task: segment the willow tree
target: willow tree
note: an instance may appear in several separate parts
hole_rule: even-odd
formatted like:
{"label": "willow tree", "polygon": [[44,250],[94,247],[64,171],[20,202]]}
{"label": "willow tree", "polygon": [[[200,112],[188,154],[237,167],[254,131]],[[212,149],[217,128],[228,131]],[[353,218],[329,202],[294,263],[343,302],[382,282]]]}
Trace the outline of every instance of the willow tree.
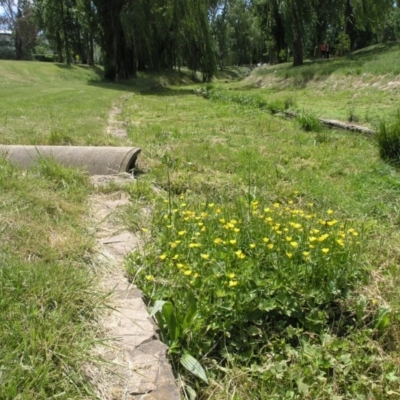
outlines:
{"label": "willow tree", "polygon": [[171,69],[185,65],[193,71],[202,71],[204,80],[210,80],[215,70],[215,57],[208,19],[208,2],[195,0],[138,0],[134,2],[127,2],[122,9],[121,19],[126,41],[133,51],[136,62],[140,68],[148,67],[157,70]]}
{"label": "willow tree", "polygon": [[383,29],[384,24],[394,7],[394,2],[391,0],[343,0],[344,2],[343,6],[344,12],[344,32],[350,39],[350,48],[353,50],[356,46],[357,39],[362,31],[369,29],[373,32]]}

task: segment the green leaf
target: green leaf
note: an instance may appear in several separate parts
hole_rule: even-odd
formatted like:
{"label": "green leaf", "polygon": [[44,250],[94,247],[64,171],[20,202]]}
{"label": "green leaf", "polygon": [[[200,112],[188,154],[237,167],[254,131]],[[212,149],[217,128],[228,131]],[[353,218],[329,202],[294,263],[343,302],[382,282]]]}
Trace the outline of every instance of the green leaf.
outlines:
{"label": "green leaf", "polygon": [[158,300],[157,300],[154,305],[150,314],[150,317],[154,317],[157,312],[162,311],[163,306],[167,303],[166,301]]}
{"label": "green leaf", "polygon": [[185,354],[181,357],[180,362],[183,367],[194,375],[202,380],[206,383],[208,384],[208,380],[205,371],[199,362],[193,357],[189,354]]}
{"label": "green leaf", "polygon": [[188,395],[190,400],[195,400],[197,396],[197,395],[194,389],[191,387],[187,385],[185,385],[185,390],[187,394]]}

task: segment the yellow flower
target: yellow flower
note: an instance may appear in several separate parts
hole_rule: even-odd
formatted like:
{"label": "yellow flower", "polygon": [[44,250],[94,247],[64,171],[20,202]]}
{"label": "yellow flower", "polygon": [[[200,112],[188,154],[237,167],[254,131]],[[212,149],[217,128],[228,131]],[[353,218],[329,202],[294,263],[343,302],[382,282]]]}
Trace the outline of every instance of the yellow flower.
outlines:
{"label": "yellow flower", "polygon": [[290,236],[286,236],[285,240],[286,238],[286,242],[287,240],[288,242],[292,241],[292,237]]}
{"label": "yellow flower", "polygon": [[184,264],[180,263],[177,263],[177,267],[180,269],[184,267]]}
{"label": "yellow flower", "polygon": [[353,236],[358,236],[358,232],[354,231],[352,233]]}
{"label": "yellow flower", "polygon": [[168,230],[169,229],[172,228],[172,225],[167,225]]}
{"label": "yellow flower", "polygon": [[201,232],[205,232],[206,231],[206,227],[204,225],[201,230]]}
{"label": "yellow flower", "polygon": [[279,208],[280,206],[280,204],[278,203],[274,203],[273,206],[275,208]]}
{"label": "yellow flower", "polygon": [[268,243],[270,239],[265,237],[264,236],[263,241],[264,243]]}
{"label": "yellow flower", "polygon": [[290,200],[289,199],[288,204],[293,204],[293,202],[294,201]]}
{"label": "yellow flower", "polygon": [[240,259],[244,259],[245,257],[245,256],[242,251],[243,250],[239,250],[235,252],[236,256]]}
{"label": "yellow flower", "polygon": [[291,244],[290,245],[295,248],[296,248],[298,247],[298,243],[294,241],[289,243]]}
{"label": "yellow flower", "polygon": [[320,242],[325,241],[329,236],[329,234],[324,234],[322,235],[318,238],[319,243]]}
{"label": "yellow flower", "polygon": [[235,228],[233,229],[235,233],[237,233],[241,230],[239,228]]}
{"label": "yellow flower", "polygon": [[210,255],[209,257],[209,254],[201,254],[201,257],[206,260],[209,259]]}
{"label": "yellow flower", "polygon": [[292,258],[293,254],[289,252],[286,252],[286,254],[288,258]]}
{"label": "yellow flower", "polygon": [[210,203],[208,206],[208,207],[213,208],[215,204],[214,203]]}
{"label": "yellow flower", "polygon": [[296,229],[300,229],[302,227],[301,224],[297,223],[296,223],[292,226]]}
{"label": "yellow flower", "polygon": [[146,277],[146,281],[147,280],[151,282],[154,281],[154,276],[152,275],[147,275]]}
{"label": "yellow flower", "polygon": [[252,249],[254,249],[256,246],[256,244],[253,243],[248,246]]}
{"label": "yellow flower", "polygon": [[173,248],[177,247],[177,244],[175,242],[171,242],[170,245],[171,248]]}
{"label": "yellow flower", "polygon": [[309,245],[309,248],[314,249],[316,247],[313,245]]}
{"label": "yellow flower", "polygon": [[223,219],[219,219],[219,222],[223,224],[227,223],[226,222],[226,220],[222,218]]}
{"label": "yellow flower", "polygon": [[148,229],[146,228],[142,228],[142,230],[141,228],[142,232],[146,233],[147,231],[148,233]]}
{"label": "yellow flower", "polygon": [[184,275],[188,276],[192,274],[192,271],[190,270],[186,270],[185,272],[184,270]]}
{"label": "yellow flower", "polygon": [[228,285],[229,287],[233,287],[237,286],[238,282],[236,281],[230,280]]}
{"label": "yellow flower", "polygon": [[267,245],[268,249],[273,249],[274,245],[275,244],[270,243],[272,244]]}
{"label": "yellow flower", "polygon": [[236,244],[237,241],[235,240],[229,240],[229,243],[232,244]]}
{"label": "yellow flower", "polygon": [[322,248],[322,252],[326,254],[329,252],[329,248]]}
{"label": "yellow flower", "polygon": [[186,203],[182,203],[181,206],[182,207],[186,207],[187,204]]}
{"label": "yellow flower", "polygon": [[313,229],[312,232],[314,234],[316,234],[320,232],[321,231],[317,229]]}
{"label": "yellow flower", "polygon": [[332,226],[336,224],[338,221],[336,220],[332,220],[327,222],[328,226]]}
{"label": "yellow flower", "polygon": [[336,241],[339,245],[343,247],[344,245],[344,243],[342,239],[337,239]]}
{"label": "yellow flower", "polygon": [[176,260],[180,257],[179,256],[177,253],[176,256],[175,254],[173,258],[172,256],[172,260]]}
{"label": "yellow flower", "polygon": [[178,235],[182,236],[186,234],[186,231],[184,230],[181,231],[180,232],[179,230]]}
{"label": "yellow flower", "polygon": [[303,254],[303,256],[307,257],[308,256],[310,252],[303,251],[305,252],[301,253]]}
{"label": "yellow flower", "polygon": [[264,208],[264,212],[266,212],[266,213],[271,211],[270,208]]}
{"label": "yellow flower", "polygon": [[268,222],[273,222],[273,219],[271,217],[267,217],[265,220]]}
{"label": "yellow flower", "polygon": [[167,257],[167,255],[165,254],[163,254],[158,257],[162,260],[165,260]]}
{"label": "yellow flower", "polygon": [[236,276],[235,273],[232,273],[227,276],[231,279],[232,279]]}
{"label": "yellow flower", "polygon": [[330,208],[327,212],[328,215],[330,215],[334,213],[335,212],[331,209]]}
{"label": "yellow flower", "polygon": [[190,248],[197,248],[202,246],[198,243],[191,243],[187,246]]}
{"label": "yellow flower", "polygon": [[196,231],[195,236],[200,236],[200,234],[201,233],[197,232]]}
{"label": "yellow flower", "polygon": [[218,238],[217,237],[214,241],[215,244],[220,244],[224,241],[222,239]]}
{"label": "yellow flower", "polygon": [[175,242],[176,244],[180,244],[181,242],[181,240],[176,240]]}
{"label": "yellow flower", "polygon": [[194,276],[194,278],[198,278],[200,275],[197,273],[195,273]]}
{"label": "yellow flower", "polygon": [[223,211],[219,208],[218,207],[215,211],[217,215],[218,214],[222,212]]}
{"label": "yellow flower", "polygon": [[203,222],[199,222],[198,225],[200,227],[201,227],[205,224]]}

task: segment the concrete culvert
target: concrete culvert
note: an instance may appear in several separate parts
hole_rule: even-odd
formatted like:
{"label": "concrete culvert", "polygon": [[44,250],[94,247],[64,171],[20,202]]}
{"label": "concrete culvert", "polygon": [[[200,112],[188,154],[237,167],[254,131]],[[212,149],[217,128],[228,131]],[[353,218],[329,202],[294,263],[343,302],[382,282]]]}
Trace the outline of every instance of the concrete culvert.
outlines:
{"label": "concrete culvert", "polygon": [[28,168],[41,157],[50,157],[63,166],[79,167],[91,175],[110,175],[117,174],[121,172],[128,172],[134,168],[138,154],[142,151],[140,148],[131,147],[87,146],[39,146],[17,145],[0,145],[0,155],[4,155],[10,162],[24,169]]}

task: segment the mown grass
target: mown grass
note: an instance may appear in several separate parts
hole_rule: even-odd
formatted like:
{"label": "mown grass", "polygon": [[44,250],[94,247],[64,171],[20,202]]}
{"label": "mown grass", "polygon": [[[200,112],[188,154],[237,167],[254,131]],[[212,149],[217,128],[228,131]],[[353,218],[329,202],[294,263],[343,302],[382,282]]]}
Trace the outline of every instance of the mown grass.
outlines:
{"label": "mown grass", "polygon": [[[209,379],[208,387],[190,379],[186,382],[204,398],[222,399],[321,398],[389,398],[399,392],[396,310],[400,302],[395,289],[399,277],[396,269],[400,178],[398,171],[381,160],[376,143],[367,137],[334,131],[304,132],[295,122],[272,116],[267,104],[277,104],[276,97],[241,90],[228,93],[220,82],[211,88],[217,96],[203,96],[210,88],[196,86],[174,87],[141,94],[128,100],[124,112],[132,141],[144,149],[138,166],[141,172],[136,187],[131,190],[133,199],[154,208],[153,219],[144,214],[141,226],[147,246],[144,252],[131,256],[130,271],[152,305],[158,300],[167,301],[158,313],[162,333],[169,344],[177,373],[185,373],[178,360],[186,351],[195,356],[206,369]],[[272,236],[267,225],[263,228],[256,223],[265,208],[290,207],[291,202],[306,214],[307,204],[312,203],[316,214],[322,216],[330,209],[351,238],[350,226],[356,225],[362,252],[351,266],[367,273],[352,286],[349,275],[344,278],[349,291],[333,291],[334,300],[322,301],[334,316],[314,330],[310,324],[328,311],[318,307],[302,316],[296,312],[285,318],[283,309],[300,294],[319,297],[310,285],[291,292],[291,281],[299,283],[311,264],[303,261],[310,249],[306,248],[297,251],[300,238],[287,233],[274,243],[276,251],[267,247]],[[257,305],[270,301],[259,320],[250,318],[253,299]],[[238,233],[225,238],[219,218],[236,226]],[[317,286],[325,293],[330,290],[329,278]],[[258,216],[250,217],[251,205],[257,203]],[[334,271],[344,265],[342,261],[332,259]],[[275,292],[277,281],[282,282],[284,295]],[[252,246],[260,252],[262,259],[254,258]],[[319,257],[318,268],[329,271]],[[329,246],[318,255],[328,254],[333,248]],[[294,102],[282,99],[283,108]],[[131,227],[138,229],[137,214]],[[157,195],[151,193],[150,186],[157,187]],[[327,217],[319,217],[324,224],[331,220]],[[217,208],[221,215],[214,215]]]}

